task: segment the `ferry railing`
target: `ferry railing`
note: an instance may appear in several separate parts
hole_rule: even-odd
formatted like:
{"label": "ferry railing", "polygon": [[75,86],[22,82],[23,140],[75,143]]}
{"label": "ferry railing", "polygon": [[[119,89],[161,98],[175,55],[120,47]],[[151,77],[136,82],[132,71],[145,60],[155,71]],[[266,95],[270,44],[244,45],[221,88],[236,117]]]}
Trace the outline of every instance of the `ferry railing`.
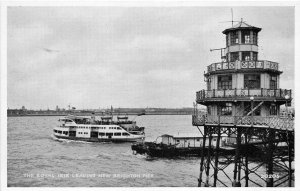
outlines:
{"label": "ferry railing", "polygon": [[279,63],[266,60],[258,60],[256,61],[242,61],[226,62],[222,62],[214,63],[210,64],[207,68],[208,73],[217,71],[228,70],[248,69],[266,69],[279,71]]}
{"label": "ferry railing", "polygon": [[192,118],[192,122],[194,126],[213,125],[222,125],[226,126],[230,125],[234,126],[246,126],[261,127],[278,129],[287,130],[294,130],[294,119],[291,117],[269,116],[270,117],[252,116],[238,116],[206,115],[193,115]]}
{"label": "ferry railing", "polygon": [[292,97],[292,90],[290,89],[270,89],[263,88],[259,89],[226,89],[220,90],[216,89],[210,90],[201,90],[197,92],[196,93],[196,100],[199,101],[203,100],[207,98],[221,98],[240,97],[238,98],[254,96],[255,97],[267,97],[280,98],[285,99],[286,96],[288,96],[290,100]]}

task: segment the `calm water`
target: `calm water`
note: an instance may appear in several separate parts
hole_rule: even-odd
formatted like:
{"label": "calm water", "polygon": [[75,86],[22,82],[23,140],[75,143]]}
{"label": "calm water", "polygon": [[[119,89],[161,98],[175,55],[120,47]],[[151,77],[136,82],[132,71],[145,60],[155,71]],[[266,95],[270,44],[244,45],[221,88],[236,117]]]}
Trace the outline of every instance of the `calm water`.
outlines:
{"label": "calm water", "polygon": [[[131,143],[114,144],[116,143],[92,143],[58,140],[52,137],[53,126],[55,125],[59,117],[50,117],[12,117],[8,118],[8,186],[32,186],[36,187],[43,186],[51,186],[110,187],[120,187],[124,186],[145,187],[176,186],[193,187],[197,186],[197,180],[199,173],[199,168],[200,158],[190,158],[170,159],[150,158],[140,155],[132,155]],[[136,118],[137,125],[146,127],[146,141],[154,141],[159,135],[166,134],[174,134],[187,132],[192,133],[199,134],[197,128],[191,125],[191,116],[141,116]],[[225,182],[229,182],[223,174]]]}

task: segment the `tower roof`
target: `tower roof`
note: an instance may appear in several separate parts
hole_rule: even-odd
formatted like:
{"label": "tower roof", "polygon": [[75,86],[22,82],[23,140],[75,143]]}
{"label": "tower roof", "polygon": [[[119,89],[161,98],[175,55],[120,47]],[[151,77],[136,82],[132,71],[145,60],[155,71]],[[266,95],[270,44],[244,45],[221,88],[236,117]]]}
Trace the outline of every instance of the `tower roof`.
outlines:
{"label": "tower roof", "polygon": [[257,32],[261,31],[261,28],[260,28],[253,26],[250,25],[246,23],[242,20],[241,21],[232,27],[224,30],[223,33],[223,34],[227,34],[228,32],[242,29],[251,29]]}

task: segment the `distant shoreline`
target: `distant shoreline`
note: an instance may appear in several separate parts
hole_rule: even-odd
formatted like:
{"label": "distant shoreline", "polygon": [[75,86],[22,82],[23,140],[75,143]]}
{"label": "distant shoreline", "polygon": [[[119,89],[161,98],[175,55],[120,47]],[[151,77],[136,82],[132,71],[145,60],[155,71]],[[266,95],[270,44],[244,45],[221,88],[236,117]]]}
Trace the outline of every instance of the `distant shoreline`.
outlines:
{"label": "distant shoreline", "polygon": [[[7,117],[30,117],[47,116],[65,116],[69,114],[31,114],[28,115],[7,115]],[[192,113],[152,113],[150,114],[143,114],[146,115],[192,115]],[[112,115],[115,116],[122,116],[126,115],[131,116],[136,116],[139,114],[121,114],[117,115]],[[75,115],[82,116],[92,116],[89,114],[77,114]],[[106,116],[104,115],[95,115],[98,116]]]}
{"label": "distant shoreline", "polygon": [[64,116],[68,115],[87,116],[91,116],[93,112],[94,116],[105,116],[109,115],[118,116],[124,116],[128,115],[131,116],[152,115],[192,115],[194,111],[194,108],[179,108],[175,109],[171,108],[153,108],[149,109],[133,108],[122,108],[107,110],[98,111],[96,110],[41,110],[28,110],[24,108],[22,109],[8,109],[7,112],[7,117],[14,117],[43,116]]}

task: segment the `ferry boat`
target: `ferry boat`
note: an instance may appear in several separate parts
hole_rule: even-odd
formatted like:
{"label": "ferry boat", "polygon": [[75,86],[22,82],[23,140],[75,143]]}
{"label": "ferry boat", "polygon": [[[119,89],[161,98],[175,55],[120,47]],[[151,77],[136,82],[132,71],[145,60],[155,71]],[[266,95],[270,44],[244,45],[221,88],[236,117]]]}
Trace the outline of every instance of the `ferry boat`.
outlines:
{"label": "ferry boat", "polygon": [[55,138],[66,139],[83,141],[94,142],[132,142],[143,141],[145,137],[144,127],[138,127],[135,121],[129,120],[127,116],[117,117],[117,121],[113,121],[113,116],[105,116],[101,117],[101,120],[96,120],[94,114],[90,117],[83,117],[71,115],[63,117],[59,119],[59,124],[53,129]]}

